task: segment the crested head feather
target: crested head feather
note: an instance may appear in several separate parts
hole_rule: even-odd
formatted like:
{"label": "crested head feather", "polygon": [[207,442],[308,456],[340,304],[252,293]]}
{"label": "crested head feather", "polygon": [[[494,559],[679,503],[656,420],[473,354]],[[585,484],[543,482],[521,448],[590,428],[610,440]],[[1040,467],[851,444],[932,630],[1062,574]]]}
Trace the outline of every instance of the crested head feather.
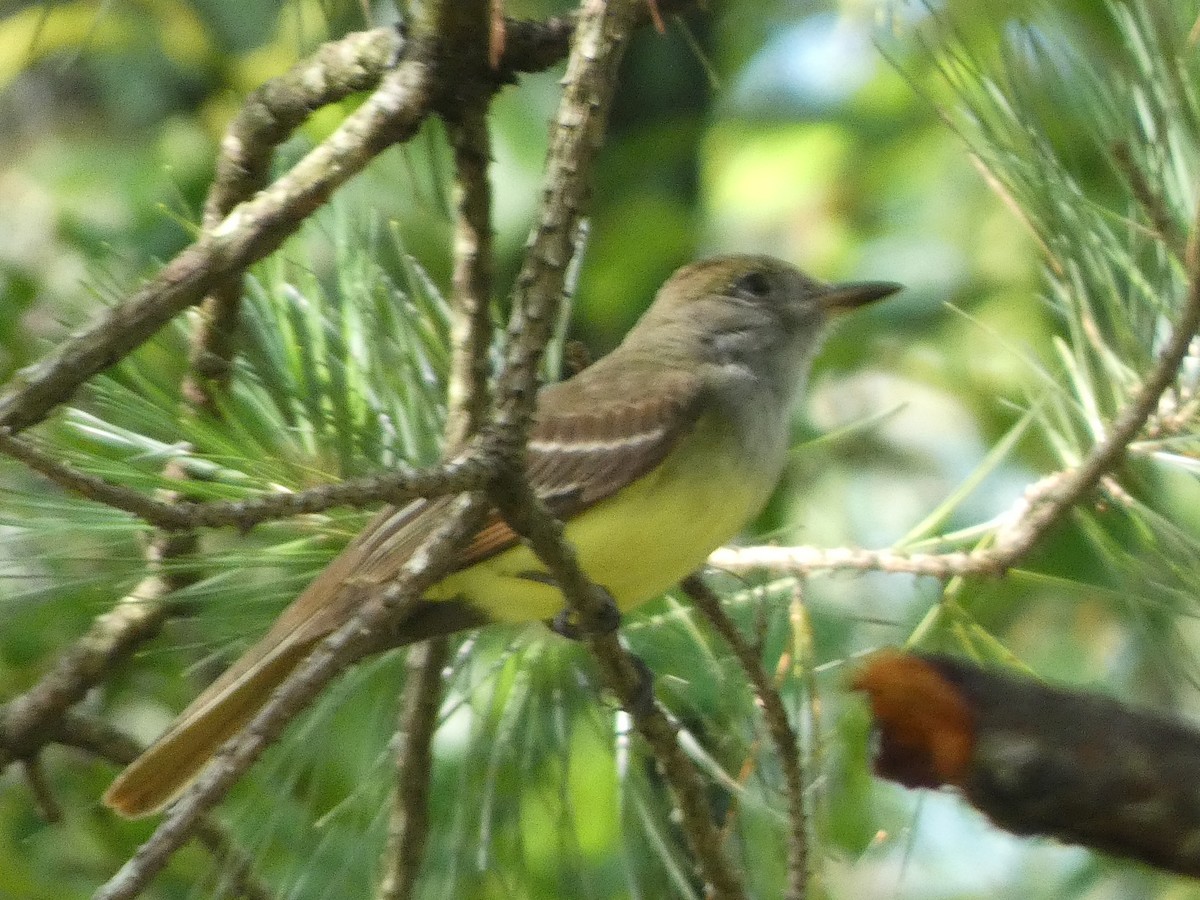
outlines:
{"label": "crested head feather", "polygon": [[743,296],[748,299],[755,294],[811,293],[818,294],[828,287],[789,264],[770,256],[753,254],[733,254],[709,258],[681,267],[660,287],[654,306],[685,306],[697,299],[716,296]]}
{"label": "crested head feather", "polygon": [[733,377],[731,402],[738,402],[739,383],[748,379],[763,384],[779,398],[794,398],[799,392],[806,371],[833,317],[894,292],[900,286],[883,282],[831,285],[811,277],[786,262],[764,255],[739,254],[709,258],[681,268],[661,287],[651,307],[630,332],[621,346],[648,360],[658,359],[692,367],[716,366],[706,377],[720,382],[723,373]]}

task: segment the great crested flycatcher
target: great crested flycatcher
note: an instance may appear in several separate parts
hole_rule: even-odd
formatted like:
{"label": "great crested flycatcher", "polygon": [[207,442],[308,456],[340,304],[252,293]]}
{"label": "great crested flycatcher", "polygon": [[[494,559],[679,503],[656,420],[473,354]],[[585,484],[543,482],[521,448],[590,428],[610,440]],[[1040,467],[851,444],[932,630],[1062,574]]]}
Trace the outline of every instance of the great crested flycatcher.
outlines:
{"label": "great crested flycatcher", "polygon": [[[658,595],[702,565],[708,554],[733,536],[761,509],[780,476],[789,439],[789,413],[828,322],[839,314],[894,293],[899,285],[877,282],[828,286],[771,257],[742,255],[713,258],[681,268],[665,284],[648,310],[615,351],[570,379],[541,390],[526,459],[531,486],[561,520],[588,576],[611,593],[622,612]],[[124,816],[140,816],[159,810],[189,783],[218,748],[264,704],[272,691],[322,639],[347,622],[362,603],[370,603],[445,516],[452,499],[437,497],[383,510],[278,618],[267,634],[213,683],[175,721],[165,734],[119,775],[103,799]],[[428,590],[407,619],[379,641],[378,651],[493,622],[545,621],[561,610],[564,601],[536,557],[498,515],[493,515],[466,549],[454,572]]]}

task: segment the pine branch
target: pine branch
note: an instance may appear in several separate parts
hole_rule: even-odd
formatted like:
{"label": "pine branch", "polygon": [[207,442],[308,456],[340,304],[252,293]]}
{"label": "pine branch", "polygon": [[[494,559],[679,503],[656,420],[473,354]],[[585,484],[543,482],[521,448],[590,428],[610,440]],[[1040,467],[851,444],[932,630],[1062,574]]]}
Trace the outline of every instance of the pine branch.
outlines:
{"label": "pine branch", "polygon": [[386,849],[383,854],[384,874],[376,895],[377,900],[406,900],[413,897],[423,860],[429,825],[429,800],[432,775],[432,743],[436,730],[443,687],[443,676],[449,657],[449,642],[442,637],[424,642],[411,650],[406,661],[409,673],[404,689],[404,703],[394,741],[396,748],[396,774]]}
{"label": "pine branch", "polygon": [[411,137],[430,110],[433,87],[426,59],[406,59],[385,75],[376,91],[327,138],[277,181],[237,207],[215,228],[205,231],[146,284],[80,334],[68,340],[30,368],[22,371],[0,401],[0,424],[19,430],[40,421],[54,406],[68,399],[83,382],[129,353],[171,319],[254,262],[274,251],[334,190],[356,174],[386,146]]}
{"label": "pine branch", "polygon": [[[514,461],[519,459],[532,407],[538,360],[551,331],[545,325],[557,302],[567,253],[586,193],[591,162],[599,145],[608,98],[612,94],[618,54],[633,19],[627,6],[618,13],[592,2],[583,11],[568,68],[567,84],[547,176],[549,186],[539,227],[517,288],[508,364],[501,380],[495,430],[482,455],[492,483],[503,483]],[[446,574],[462,541],[478,527],[484,509],[480,497],[468,495],[426,548],[414,554],[395,583],[386,590],[378,603],[365,606],[352,620],[324,641],[286,681],[238,737],[229,741],[197,781],[182,795],[153,835],[97,895],[98,900],[134,897],[189,835],[201,815],[221,797],[295,714],[336,674],[363,652],[370,637],[399,615],[421,592]],[[430,59],[437,59],[436,34],[413,35],[414,46],[430,48]]]}
{"label": "pine branch", "polygon": [[745,638],[725,611],[720,599],[712,589],[697,576],[690,576],[681,584],[681,588],[729,645],[751,684],[761,704],[765,721],[783,772],[788,808],[788,889],[784,896],[790,900],[803,900],[807,897],[811,871],[809,847],[809,815],[805,798],[805,780],[798,736],[791,725],[781,695],[764,671],[758,652]]}
{"label": "pine branch", "polygon": [[[403,51],[402,38],[390,29],[353,34],[328,44],[284,74],[263,84],[248,97],[224,135],[213,181],[204,206],[202,230],[213,232],[236,207],[267,185],[276,150],[314,111],[377,85],[385,69],[399,59]],[[216,399],[223,394],[231,374],[242,294],[243,269],[230,271],[201,303],[199,325],[193,334],[189,370],[181,388],[184,402],[198,413],[217,414]]]}
{"label": "pine branch", "polygon": [[[240,848],[221,824],[206,816],[197,823],[194,837],[213,857],[216,865],[220,868],[226,895],[243,897],[247,900],[272,900],[273,894],[266,884],[254,875],[250,856]],[[138,756],[142,749],[137,742],[98,719],[69,710],[55,721],[50,738],[56,743],[81,750],[120,766],[126,765]]]}
{"label": "pine branch", "polygon": [[244,532],[260,523],[325,511],[340,506],[371,508],[385,502],[399,505],[419,497],[430,498],[480,488],[487,478],[483,465],[470,454],[461,454],[436,467],[421,471],[402,467],[386,473],[346,480],[293,493],[275,493],[237,501],[160,500],[64,464],[26,439],[14,437],[0,427],[0,452],[20,461],[69,492],[129,513],[160,529],[172,531],[233,526]]}
{"label": "pine branch", "polygon": [[456,170],[455,265],[453,279],[453,317],[451,327],[452,360],[448,391],[447,444],[456,447],[480,429],[489,407],[489,350],[492,331],[490,314],[493,282],[493,261],[491,210],[491,188],[487,170],[492,155],[488,127],[488,100],[484,96],[460,111],[458,120],[450,123]]}
{"label": "pine branch", "polygon": [[[492,251],[491,187],[487,172],[491,156],[488,127],[489,93],[481,92],[464,103],[459,97],[448,124],[454,149],[456,204],[451,332],[451,354],[445,446],[454,450],[464,445],[481,427],[490,404],[488,388],[493,256]],[[386,845],[383,854],[383,875],[377,893],[378,900],[405,900],[414,896],[428,838],[432,747],[443,690],[443,675],[450,651],[446,638],[434,638],[411,650],[396,743],[396,777]],[[480,2],[435,7],[433,12],[445,18],[432,26],[463,57],[467,67],[479,67],[485,55],[494,66],[500,54],[489,19],[492,11]]]}
{"label": "pine branch", "polygon": [[[172,590],[173,585],[158,583],[165,575],[150,575],[134,591],[111,610],[96,618],[89,630],[70,650],[60,655],[54,666],[34,687],[0,707],[0,771],[14,760],[34,760],[48,742],[56,739],[60,722],[69,709],[90,690],[107,678],[132,650],[157,634],[166,618],[166,607],[157,601]],[[181,539],[190,543],[189,535]]]}
{"label": "pine branch", "polygon": [[[380,29],[337,41],[259,90],[236,121],[225,141],[215,187],[206,206],[204,232],[142,288],[14,378],[0,398],[0,425],[19,431],[39,422],[89,378],[123,358],[177,314],[237,278],[252,263],[274,251],[316,209],[387,146],[410,138],[432,109],[433,98],[443,89],[437,82],[438,67],[425,48],[407,59],[403,37],[393,29]],[[506,41],[499,67],[488,75],[493,92],[520,72],[541,71],[564,57],[573,21],[562,17],[543,22],[507,22]],[[264,181],[271,154],[280,141],[318,107],[374,85],[376,90],[335,132],[274,183],[254,195]],[[232,333],[225,319],[236,302],[225,294],[210,315],[214,335],[200,346],[223,344]],[[202,370],[212,361],[201,358]]]}
{"label": "pine branch", "polygon": [[693,853],[715,898],[738,898],[744,893],[726,860],[708,810],[700,778],[676,741],[675,728],[654,701],[644,666],[623,649],[613,627],[618,618],[611,596],[588,581],[580,569],[573,549],[563,539],[561,525],[550,517],[520,476],[522,451],[531,421],[540,359],[554,326],[576,230],[589,195],[592,162],[599,147],[622,53],[634,20],[632,3],[590,1],[582,9],[548,156],[545,193],[538,223],[531,238],[516,285],[514,311],[508,327],[508,350],[498,386],[494,431],[500,468],[490,497],[512,527],[526,538],[554,578],[600,666],[605,681],[629,711],[673,789]]}

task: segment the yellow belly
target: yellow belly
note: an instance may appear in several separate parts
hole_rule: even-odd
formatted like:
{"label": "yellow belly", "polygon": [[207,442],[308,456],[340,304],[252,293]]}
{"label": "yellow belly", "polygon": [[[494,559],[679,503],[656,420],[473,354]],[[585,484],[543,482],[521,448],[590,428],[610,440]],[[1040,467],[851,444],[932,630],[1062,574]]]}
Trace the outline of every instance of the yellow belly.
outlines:
{"label": "yellow belly", "polygon": [[[588,577],[608,590],[624,612],[663,593],[703,564],[710,552],[737,534],[760,509],[774,484],[778,472],[752,471],[737,453],[696,452],[681,446],[667,463],[567,523],[566,532]],[[496,621],[519,622],[551,618],[563,608],[563,597],[554,587],[528,578],[530,572],[544,573],[544,568],[530,549],[521,545],[446,578],[425,594],[428,599],[467,598]]]}

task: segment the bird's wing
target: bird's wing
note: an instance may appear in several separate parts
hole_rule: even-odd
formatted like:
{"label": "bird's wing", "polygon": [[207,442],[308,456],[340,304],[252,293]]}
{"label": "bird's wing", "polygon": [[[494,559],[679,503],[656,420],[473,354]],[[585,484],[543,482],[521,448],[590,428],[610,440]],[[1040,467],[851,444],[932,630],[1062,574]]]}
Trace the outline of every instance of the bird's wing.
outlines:
{"label": "bird's wing", "polygon": [[[656,379],[653,392],[647,396],[645,384],[641,386],[641,395],[590,397],[585,382],[582,389],[571,381],[548,389],[539,407],[527,452],[527,477],[532,488],[555,516],[565,521],[604,500],[657,467],[682,437],[691,431],[700,413],[700,379],[686,372],[669,372]],[[463,568],[514,546],[519,538],[498,514],[493,513],[463,554]]]}
{"label": "bird's wing", "polygon": [[[665,369],[654,374],[653,386],[617,371],[604,372],[604,359],[574,378],[544,389],[540,394],[527,454],[527,475],[532,488],[558,518],[568,519],[601,501],[655,468],[696,422],[701,410],[701,379],[689,370]],[[449,513],[454,498],[423,499],[383,510],[278,618],[262,644],[278,646],[282,641],[308,643],[338,628],[376,587],[394,580],[412,554]],[[498,514],[492,513],[463,554],[458,568],[465,568],[516,545],[518,538]]]}

